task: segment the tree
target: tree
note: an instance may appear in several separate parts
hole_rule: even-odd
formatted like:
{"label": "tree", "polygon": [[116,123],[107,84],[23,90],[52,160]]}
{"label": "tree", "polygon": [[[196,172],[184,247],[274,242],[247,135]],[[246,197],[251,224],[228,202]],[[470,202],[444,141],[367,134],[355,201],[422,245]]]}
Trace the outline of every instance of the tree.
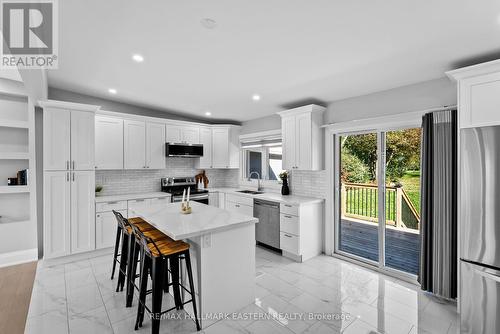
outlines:
{"label": "tree", "polygon": [[[421,129],[418,128],[393,131],[386,132],[386,176],[389,181],[396,181],[403,176],[406,171],[413,169],[418,169],[420,162],[420,151]],[[369,176],[372,181],[376,179],[377,161],[377,134],[369,133],[370,134],[350,135],[343,137],[342,144],[343,149],[347,149],[350,153],[356,157],[367,166],[370,176]]]}
{"label": "tree", "polygon": [[354,183],[367,183],[370,179],[370,175],[368,169],[364,163],[356,156],[352,154],[347,149],[343,149],[341,153],[341,180],[344,184],[345,182]]}

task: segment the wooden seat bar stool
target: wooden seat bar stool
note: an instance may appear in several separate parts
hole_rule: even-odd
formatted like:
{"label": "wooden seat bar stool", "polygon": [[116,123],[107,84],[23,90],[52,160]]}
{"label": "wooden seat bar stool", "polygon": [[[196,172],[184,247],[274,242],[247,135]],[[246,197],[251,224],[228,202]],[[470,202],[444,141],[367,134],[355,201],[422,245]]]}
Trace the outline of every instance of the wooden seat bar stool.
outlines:
{"label": "wooden seat bar stool", "polygon": [[[139,299],[135,330],[142,326],[146,310],[151,314],[152,324],[152,333],[155,334],[159,333],[161,315],[176,309],[183,309],[185,304],[192,303],[196,327],[199,332],[201,329],[198,318],[190,255],[189,251],[190,245],[182,241],[175,241],[171,238],[155,241],[148,237],[142,232],[137,227],[133,226],[133,230],[140,246],[141,260],[139,295]],[[164,311],[161,311],[163,293],[165,289],[165,285],[172,285],[173,289],[175,306]],[[183,286],[179,279],[179,260],[185,260],[189,284],[189,289]],[[148,277],[150,275],[152,282],[152,304],[151,308],[147,308],[146,301]],[[172,277],[172,281],[170,284],[165,278],[167,262],[169,260]],[[191,299],[183,302],[180,295],[181,288],[191,295]]]}

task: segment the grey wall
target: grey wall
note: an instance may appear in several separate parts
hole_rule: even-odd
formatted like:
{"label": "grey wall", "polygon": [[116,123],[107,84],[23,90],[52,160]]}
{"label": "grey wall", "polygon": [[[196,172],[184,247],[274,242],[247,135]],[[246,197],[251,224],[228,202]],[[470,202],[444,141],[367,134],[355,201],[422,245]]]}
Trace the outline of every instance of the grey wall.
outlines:
{"label": "grey wall", "polygon": [[49,99],[63,101],[95,105],[101,106],[102,110],[119,112],[123,113],[154,117],[171,119],[175,120],[192,121],[211,124],[238,124],[240,123],[229,120],[208,120],[203,118],[189,117],[175,112],[149,108],[131,104],[119,102],[82,94],[60,89],[49,87],[48,96]]}
{"label": "grey wall", "polygon": [[[388,115],[421,110],[448,105],[455,105],[457,101],[456,84],[452,82],[447,78],[442,78],[433,80],[392,89],[371,94],[330,102],[324,116],[324,122],[329,123],[340,122]],[[249,121],[243,123],[242,133],[250,133],[281,128],[280,116],[276,115],[270,116]]]}
{"label": "grey wall", "polygon": [[276,114],[270,116],[256,119],[244,122],[243,122],[241,130],[241,134],[245,134],[258,132],[270,130],[281,129],[281,117]]}

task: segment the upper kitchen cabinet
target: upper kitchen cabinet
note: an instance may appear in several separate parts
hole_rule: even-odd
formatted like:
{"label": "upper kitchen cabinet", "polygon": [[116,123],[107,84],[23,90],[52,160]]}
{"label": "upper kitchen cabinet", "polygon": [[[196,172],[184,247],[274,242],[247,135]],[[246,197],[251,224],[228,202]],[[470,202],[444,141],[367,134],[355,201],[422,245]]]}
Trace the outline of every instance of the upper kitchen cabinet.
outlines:
{"label": "upper kitchen cabinet", "polygon": [[165,148],[166,138],[166,128],[164,123],[146,122],[146,164],[147,168],[154,169],[162,169],[166,168]]}
{"label": "upper kitchen cabinet", "polygon": [[500,60],[496,60],[447,72],[447,75],[452,79],[457,81],[458,96],[459,128],[465,128],[500,125]]}
{"label": "upper kitchen cabinet", "polygon": [[95,165],[94,144],[94,124],[95,112],[100,108],[95,106],[49,100],[40,102],[43,108],[44,128],[43,136],[44,138],[44,170],[93,170]]}
{"label": "upper kitchen cabinet", "polygon": [[145,122],[141,121],[128,120],[124,120],[124,169],[139,169],[146,168],[146,127]]}
{"label": "upper kitchen cabinet", "polygon": [[181,125],[167,124],[166,129],[166,142],[173,143],[185,143],[198,144],[200,141],[200,131],[199,126],[192,125]]}
{"label": "upper kitchen cabinet", "polygon": [[161,123],[139,121],[133,120],[124,120],[124,169],[160,169],[165,168],[165,124]]}
{"label": "upper kitchen cabinet", "polygon": [[95,122],[95,169],[123,169],[124,165],[124,138],[123,134],[124,130],[124,123],[123,119],[105,116],[96,115]]}
{"label": "upper kitchen cabinet", "polygon": [[203,168],[207,169],[212,168],[212,128],[210,127],[201,126],[199,136],[200,134],[200,142],[203,146],[203,157],[200,157],[197,167],[203,169]]}
{"label": "upper kitchen cabinet", "polygon": [[239,126],[229,125],[214,125],[212,128],[212,168],[239,168]]}
{"label": "upper kitchen cabinet", "polygon": [[326,108],[316,105],[309,105],[277,113],[282,117],[283,163],[283,168],[287,170],[323,170],[323,130],[320,128],[323,123],[323,114]]}

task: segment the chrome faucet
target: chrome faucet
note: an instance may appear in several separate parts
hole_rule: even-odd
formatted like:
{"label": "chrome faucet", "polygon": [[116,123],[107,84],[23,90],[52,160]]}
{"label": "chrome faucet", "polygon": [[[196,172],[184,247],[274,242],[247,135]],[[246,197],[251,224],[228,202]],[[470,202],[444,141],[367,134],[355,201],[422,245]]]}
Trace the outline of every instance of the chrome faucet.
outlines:
{"label": "chrome faucet", "polygon": [[248,181],[251,181],[252,180],[251,177],[254,173],[255,174],[259,177],[257,179],[258,181],[258,189],[256,190],[260,191],[261,190],[261,186],[260,181],[261,183],[261,177],[259,173],[255,171],[254,171],[250,173],[248,177]]}

